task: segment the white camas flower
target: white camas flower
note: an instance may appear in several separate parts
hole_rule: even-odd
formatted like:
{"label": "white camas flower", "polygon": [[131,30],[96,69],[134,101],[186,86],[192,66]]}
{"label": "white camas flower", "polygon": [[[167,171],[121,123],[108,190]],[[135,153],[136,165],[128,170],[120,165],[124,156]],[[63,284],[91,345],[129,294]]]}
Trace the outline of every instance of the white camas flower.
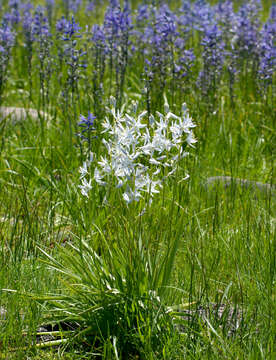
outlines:
{"label": "white camas flower", "polygon": [[[137,115],[138,104],[133,101],[130,108],[125,110],[125,104],[120,111],[116,109],[116,102],[113,97],[110,102],[111,106],[108,110],[109,115],[102,124],[103,128],[102,134],[105,134],[105,139],[103,139],[104,151],[99,160],[94,160],[94,170],[89,168],[93,159],[93,154],[90,154],[90,158],[80,169],[80,177],[82,184],[79,186],[82,194],[88,197],[88,192],[92,189],[91,180],[87,181],[88,174],[93,173],[93,181],[103,186],[114,186],[123,190],[123,198],[128,204],[134,201],[139,201],[146,192],[150,198],[155,194],[159,192],[163,182],[167,177],[172,175],[176,171],[178,162],[189,153],[183,151],[185,145],[192,146],[196,141],[192,132],[192,128],[196,126],[189,115],[186,104],[182,104],[182,113],[180,117],[170,112],[168,103],[165,97],[164,114],[156,112],[156,116],[151,115],[148,119],[146,110]],[[115,180],[114,184],[110,183]]]}
{"label": "white camas flower", "polygon": [[92,189],[91,182],[91,178],[88,183],[86,179],[87,178],[82,178],[82,184],[78,186],[81,190],[82,195],[83,195],[87,197],[88,197],[88,192]]}
{"label": "white camas flower", "polygon": [[88,175],[87,163],[86,160],[83,164],[83,166],[79,168],[79,171],[81,175],[80,174],[80,179],[84,178],[87,174]]}

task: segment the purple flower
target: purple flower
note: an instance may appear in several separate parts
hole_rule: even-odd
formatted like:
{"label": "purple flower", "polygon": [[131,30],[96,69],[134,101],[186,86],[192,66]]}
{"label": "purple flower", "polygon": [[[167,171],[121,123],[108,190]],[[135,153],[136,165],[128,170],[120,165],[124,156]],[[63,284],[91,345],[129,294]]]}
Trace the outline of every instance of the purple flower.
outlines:
{"label": "purple flower", "polygon": [[68,2],[68,9],[73,12],[76,13],[79,9],[81,7],[82,1],[83,0],[67,0]]}
{"label": "purple flower", "polygon": [[22,22],[23,32],[24,30],[24,35],[29,37],[30,39],[31,37],[31,36],[33,25],[33,18],[30,12],[31,11],[25,11],[23,17]]}
{"label": "purple flower", "polygon": [[74,16],[72,16],[71,21],[72,22],[65,20],[65,22],[62,18],[62,27],[63,25],[62,31],[63,33],[62,40],[67,41],[71,40],[73,37],[74,35],[74,38],[81,38],[81,35],[79,35],[79,30],[81,29],[78,23],[75,22]]}
{"label": "purple flower", "polygon": [[[94,122],[96,118],[91,112],[88,112],[88,116],[86,117],[82,115],[80,115],[80,120],[81,120],[78,124],[78,126],[82,127],[83,129],[79,135],[81,138],[82,139],[87,141],[90,142],[91,136],[91,132],[97,129],[94,126]],[[87,133],[86,134],[86,135],[83,134]]]}
{"label": "purple flower", "polygon": [[44,10],[42,7],[38,6],[35,12],[35,14],[33,18],[32,30],[32,34],[33,38],[37,41],[42,41],[43,38],[45,40],[51,36],[49,27],[48,20],[44,15]]}
{"label": "purple flower", "polygon": [[10,12],[4,14],[4,22],[9,23],[12,25],[18,24],[19,23],[21,18],[20,15],[20,7],[21,5],[20,0],[10,0],[9,2]]}
{"label": "purple flower", "polygon": [[7,78],[7,70],[10,58],[11,50],[12,46],[14,45],[14,41],[15,37],[14,34],[8,26],[7,24],[3,24],[0,28],[0,104],[1,106],[2,99],[2,95],[3,91]]}
{"label": "purple flower", "polygon": [[215,24],[215,15],[214,8],[210,5],[204,0],[197,0],[193,5],[193,13],[192,11],[193,17],[193,25],[194,29],[202,31],[206,28],[211,26]]}
{"label": "purple flower", "polygon": [[187,77],[193,65],[196,58],[192,49],[188,50],[183,50],[182,55],[178,60],[175,65],[175,71],[179,79],[180,78]]}
{"label": "purple flower", "polygon": [[203,61],[203,68],[199,75],[198,82],[204,94],[208,93],[215,89],[219,81],[221,76],[222,68],[224,61],[225,53],[224,48],[225,46],[222,40],[221,33],[216,24],[206,27],[203,39],[201,44],[203,47],[203,51],[202,55]]}
{"label": "purple flower", "polygon": [[259,59],[259,65],[258,74],[262,83],[266,86],[270,84],[272,80],[273,75],[276,70],[276,45],[275,41],[276,37],[276,23],[270,22],[270,18],[269,20],[263,27],[260,33],[261,34],[261,38],[258,45]]}
{"label": "purple flower", "polygon": [[56,26],[58,32],[61,33],[62,46],[59,49],[59,56],[61,64],[64,60],[67,66],[67,74],[65,94],[66,101],[68,101],[69,95],[70,90],[73,97],[73,94],[78,92],[78,83],[80,76],[80,69],[88,67],[85,61],[81,62],[81,58],[87,53],[77,48],[78,43],[77,39],[81,38],[82,36],[80,33],[80,28],[79,24],[75,22],[74,16],[73,15],[70,22],[64,18],[59,20]]}
{"label": "purple flower", "polygon": [[132,24],[129,7],[127,6],[121,11],[119,4],[117,0],[113,0],[110,7],[107,10],[105,14],[104,24],[104,28],[105,36],[109,43],[110,49],[112,52],[112,49],[118,47],[121,43],[125,41],[126,36],[128,36],[129,32],[132,27]]}
{"label": "purple flower", "polygon": [[0,43],[3,49],[8,52],[13,45],[14,43],[15,36],[14,34],[9,27],[10,26],[4,25],[0,27]]}
{"label": "purple flower", "polygon": [[25,3],[21,3],[20,8],[24,15],[25,12],[29,12],[33,9],[33,5],[29,2]]}
{"label": "purple flower", "polygon": [[56,24],[56,28],[57,32],[63,33],[65,30],[67,26],[67,21],[65,17],[63,16],[62,18],[58,20]]}
{"label": "purple flower", "polygon": [[91,31],[92,35],[91,40],[96,44],[105,44],[105,35],[103,27],[98,25],[93,25]]}
{"label": "purple flower", "polygon": [[220,2],[215,8],[216,19],[222,32],[222,35],[226,42],[229,44],[233,36],[233,31],[235,24],[236,19],[236,15],[233,8],[233,2],[229,0],[228,0],[224,2]]}
{"label": "purple flower", "polygon": [[94,125],[94,120],[97,118],[90,112],[88,112],[88,114],[87,118],[82,115],[80,115],[80,120],[81,120],[78,124],[78,126],[83,127],[82,133],[85,132],[93,130],[95,130]]}
{"label": "purple flower", "polygon": [[261,8],[260,1],[258,0],[251,0],[250,2],[240,7],[237,15],[235,20],[234,29],[235,35],[233,41],[236,51],[241,59],[247,58],[247,59],[251,58],[255,59],[256,55],[256,45],[258,41],[260,22],[259,16]]}
{"label": "purple flower", "polygon": [[146,5],[142,4],[141,6],[140,4],[137,11],[136,20],[138,23],[141,23],[149,19],[148,6],[149,5]]}

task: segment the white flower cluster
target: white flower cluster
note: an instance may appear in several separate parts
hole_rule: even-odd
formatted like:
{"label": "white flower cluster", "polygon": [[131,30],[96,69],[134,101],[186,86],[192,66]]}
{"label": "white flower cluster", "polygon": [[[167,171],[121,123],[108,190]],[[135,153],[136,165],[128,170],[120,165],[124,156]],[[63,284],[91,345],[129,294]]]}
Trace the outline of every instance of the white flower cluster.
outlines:
{"label": "white flower cluster", "polygon": [[[165,115],[157,112],[155,116],[147,117],[147,111],[137,114],[138,103],[133,102],[130,111],[116,110],[115,105],[115,99],[112,99],[109,111],[112,122],[107,116],[103,125],[104,128],[103,133],[107,133],[107,140],[103,138],[103,143],[106,149],[106,155],[101,156],[94,169],[94,180],[99,184],[105,186],[114,178],[117,188],[123,187],[123,197],[126,202],[138,201],[146,192],[151,198],[162,186],[162,181],[176,171],[178,162],[181,158],[185,157],[188,153],[184,151],[185,145],[193,146],[196,141],[193,135],[192,129],[195,125],[189,115],[186,104],[182,104],[182,115],[178,116],[172,113],[169,108],[167,101],[165,101]],[[93,154],[91,154],[90,159],[86,161],[80,169],[82,183],[80,186],[82,194],[88,197],[88,192],[92,189],[91,180],[87,181],[88,169],[93,160]]]}

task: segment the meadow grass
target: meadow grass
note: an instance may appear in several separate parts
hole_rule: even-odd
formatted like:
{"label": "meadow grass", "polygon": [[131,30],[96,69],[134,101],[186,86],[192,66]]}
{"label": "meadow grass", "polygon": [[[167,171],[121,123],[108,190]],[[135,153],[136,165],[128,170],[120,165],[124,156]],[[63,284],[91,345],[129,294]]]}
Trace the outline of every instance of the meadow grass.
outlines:
{"label": "meadow grass", "polygon": [[[272,93],[265,102],[247,76],[236,85],[234,107],[231,101],[225,81],[217,93],[213,103],[199,96],[195,87],[185,94],[185,101],[197,126],[194,131],[198,142],[188,157],[181,161],[176,175],[170,177],[149,207],[148,202],[126,205],[119,194],[111,189],[107,206],[103,200],[105,193],[100,186],[93,189],[88,200],[80,195],[78,169],[85,157],[86,147],[68,126],[68,122],[56,95],[58,77],[54,74],[49,102],[43,109],[51,112],[51,120],[28,118],[15,124],[7,118],[0,122],[0,305],[7,312],[0,319],[0,359],[7,359],[145,359],[274,359],[276,355],[275,336],[276,331],[275,282],[276,243],[275,222],[275,190],[264,194],[254,194],[251,190],[232,185],[227,189],[222,186],[206,187],[206,181],[209,176],[224,175],[271,184],[275,184],[275,128],[276,118]],[[12,67],[6,90],[5,105],[38,107],[38,95],[34,95],[32,104],[24,90],[27,86],[24,49],[20,46],[14,49],[14,64],[18,61],[23,67]],[[56,324],[53,329],[60,332],[59,340],[67,339],[67,330],[74,336],[74,321],[84,330],[65,347],[61,344],[40,348],[36,346],[37,328],[49,322]],[[239,327],[230,334],[227,315],[221,321],[213,314],[204,322],[194,310],[200,306],[207,308],[212,304],[225,304],[239,315]],[[83,81],[79,89],[83,103],[76,103],[76,110],[70,109],[70,116],[88,110],[93,101],[87,94],[89,84]],[[129,69],[126,79],[126,91],[130,100],[137,97],[137,90],[142,88],[140,81]],[[82,317],[79,312],[95,306],[104,308],[99,323],[95,324],[93,316]],[[99,141],[92,145],[94,152],[99,152]],[[176,112],[182,106],[180,101],[174,104]],[[87,324],[92,326],[91,334],[86,335]],[[104,288],[109,286],[112,291],[107,295]],[[171,95],[166,88],[169,102],[172,102]],[[191,178],[184,181],[187,170]],[[104,81],[107,88],[109,81],[108,76]],[[139,216],[145,204],[147,210]],[[175,313],[166,311],[173,306]],[[134,69],[141,64],[130,64]],[[117,336],[111,336],[117,327]],[[66,322],[71,326],[61,328]]]}

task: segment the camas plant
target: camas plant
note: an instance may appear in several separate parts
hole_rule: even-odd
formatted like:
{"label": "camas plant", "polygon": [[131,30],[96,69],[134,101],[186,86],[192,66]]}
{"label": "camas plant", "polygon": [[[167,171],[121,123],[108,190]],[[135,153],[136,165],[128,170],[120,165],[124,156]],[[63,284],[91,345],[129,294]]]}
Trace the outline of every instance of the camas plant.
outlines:
{"label": "camas plant", "polygon": [[11,49],[14,44],[14,38],[15,40],[14,34],[11,30],[8,25],[4,24],[0,27],[0,106],[2,101],[2,96],[4,88],[7,78],[8,65],[10,60],[11,54]]}
{"label": "camas plant", "polygon": [[118,100],[118,104],[120,104],[122,100],[126,69],[127,68],[129,52],[129,36],[132,24],[128,2],[126,1],[123,9],[121,9],[120,2],[117,0],[112,0],[105,14],[104,27],[105,36],[109,59],[110,80],[109,85],[109,95],[112,95],[112,86],[113,88],[112,80],[115,74],[115,96]]}
{"label": "camas plant", "polygon": [[11,26],[16,26],[20,21],[21,20],[20,11],[19,12],[21,5],[22,5],[20,0],[10,0],[9,3],[9,12],[5,13],[4,15],[4,19],[6,22],[11,24]]}
{"label": "camas plant", "polygon": [[211,25],[213,26],[208,26],[205,30],[205,35],[202,41],[203,51],[202,58],[203,56],[203,68],[199,75],[198,82],[201,88],[204,97],[210,96],[210,95],[214,96],[215,93],[220,81],[224,59],[224,42],[222,41],[221,32],[216,25]]}
{"label": "camas plant", "polygon": [[[159,113],[148,118],[146,111],[138,112],[138,104],[134,103],[120,110],[116,110],[116,101],[112,97],[108,116],[103,125],[103,143],[106,155],[94,160],[92,153],[80,169],[82,181],[81,189],[83,195],[93,197],[94,211],[107,207],[108,199],[98,208],[97,192],[89,193],[93,182],[93,187],[118,187],[123,189],[123,197],[126,203],[122,201],[117,204],[108,221],[117,222],[120,216],[119,226],[114,233],[113,225],[101,228],[94,223],[91,241],[80,239],[68,244],[60,253],[60,258],[56,259],[42,250],[50,270],[61,275],[63,286],[58,294],[48,294],[44,296],[30,296],[48,307],[44,321],[59,325],[63,342],[81,347],[83,353],[96,354],[104,358],[129,359],[137,356],[142,359],[159,358],[169,359],[174,356],[179,334],[174,325],[174,321],[168,305],[172,305],[170,283],[174,267],[175,256],[183,231],[183,217],[176,216],[176,206],[170,206],[173,226],[166,229],[156,237],[148,233],[147,223],[143,215],[136,212],[135,201],[141,200],[146,193],[150,198],[157,193],[166,179],[178,170],[179,160],[187,155],[185,149],[187,145],[193,146],[195,142],[192,131],[194,124],[184,103],[181,116],[171,113],[166,98],[164,114]],[[90,112],[87,118],[82,116],[79,124],[82,129],[81,136],[85,141],[95,132],[94,117]],[[152,199],[146,211],[151,211]],[[92,170],[93,179],[88,180]]]}
{"label": "camas plant", "polygon": [[258,72],[260,83],[261,90],[266,93],[268,87],[272,82],[273,74],[275,73],[276,65],[276,44],[275,40],[276,36],[276,22],[268,21],[263,27],[261,31],[261,37],[258,45],[259,59],[259,67]]}
{"label": "camas plant", "polygon": [[116,101],[112,97],[112,104],[109,110],[112,121],[107,117],[103,125],[103,132],[107,136],[102,140],[106,151],[101,157],[93,166],[90,160],[85,162],[82,167],[80,188],[83,194],[88,197],[88,193],[92,186],[92,179],[87,180],[87,168],[94,167],[93,181],[108,188],[113,186],[123,191],[123,199],[128,203],[140,200],[145,193],[151,198],[155,194],[159,192],[162,187],[162,183],[170,176],[177,171],[179,161],[188,154],[185,150],[186,145],[192,146],[196,141],[193,135],[192,129],[195,125],[189,115],[186,104],[182,104],[182,115],[178,116],[172,113],[169,108],[167,101],[165,101],[165,115],[157,112],[155,116],[152,115],[147,118],[147,111],[137,112],[138,105],[136,102],[132,103],[132,108],[125,110],[116,110]]}
{"label": "camas plant", "polygon": [[45,108],[49,101],[49,96],[48,92],[50,87],[49,85],[51,77],[52,67],[52,58],[50,52],[52,44],[50,30],[48,20],[44,14],[44,9],[38,5],[35,12],[32,23],[31,32],[31,36],[33,40],[38,46],[38,50],[37,54],[39,63],[39,82],[40,86],[39,99],[39,109],[45,111]]}
{"label": "camas plant", "polygon": [[80,33],[80,28],[79,24],[75,20],[73,15],[70,22],[64,18],[64,17],[58,21],[57,25],[57,29],[61,34],[61,39],[63,43],[62,49],[59,49],[60,53],[59,55],[60,59],[64,61],[67,69],[66,76],[66,80],[63,91],[64,99],[64,111],[67,117],[69,117],[70,143],[72,142],[72,133],[74,125],[72,121],[72,117],[75,118],[76,110],[76,104],[79,99],[79,90],[78,85],[80,74],[82,69],[86,68],[86,63],[82,59],[85,54],[83,50],[78,48],[78,40],[82,38],[82,35]]}

